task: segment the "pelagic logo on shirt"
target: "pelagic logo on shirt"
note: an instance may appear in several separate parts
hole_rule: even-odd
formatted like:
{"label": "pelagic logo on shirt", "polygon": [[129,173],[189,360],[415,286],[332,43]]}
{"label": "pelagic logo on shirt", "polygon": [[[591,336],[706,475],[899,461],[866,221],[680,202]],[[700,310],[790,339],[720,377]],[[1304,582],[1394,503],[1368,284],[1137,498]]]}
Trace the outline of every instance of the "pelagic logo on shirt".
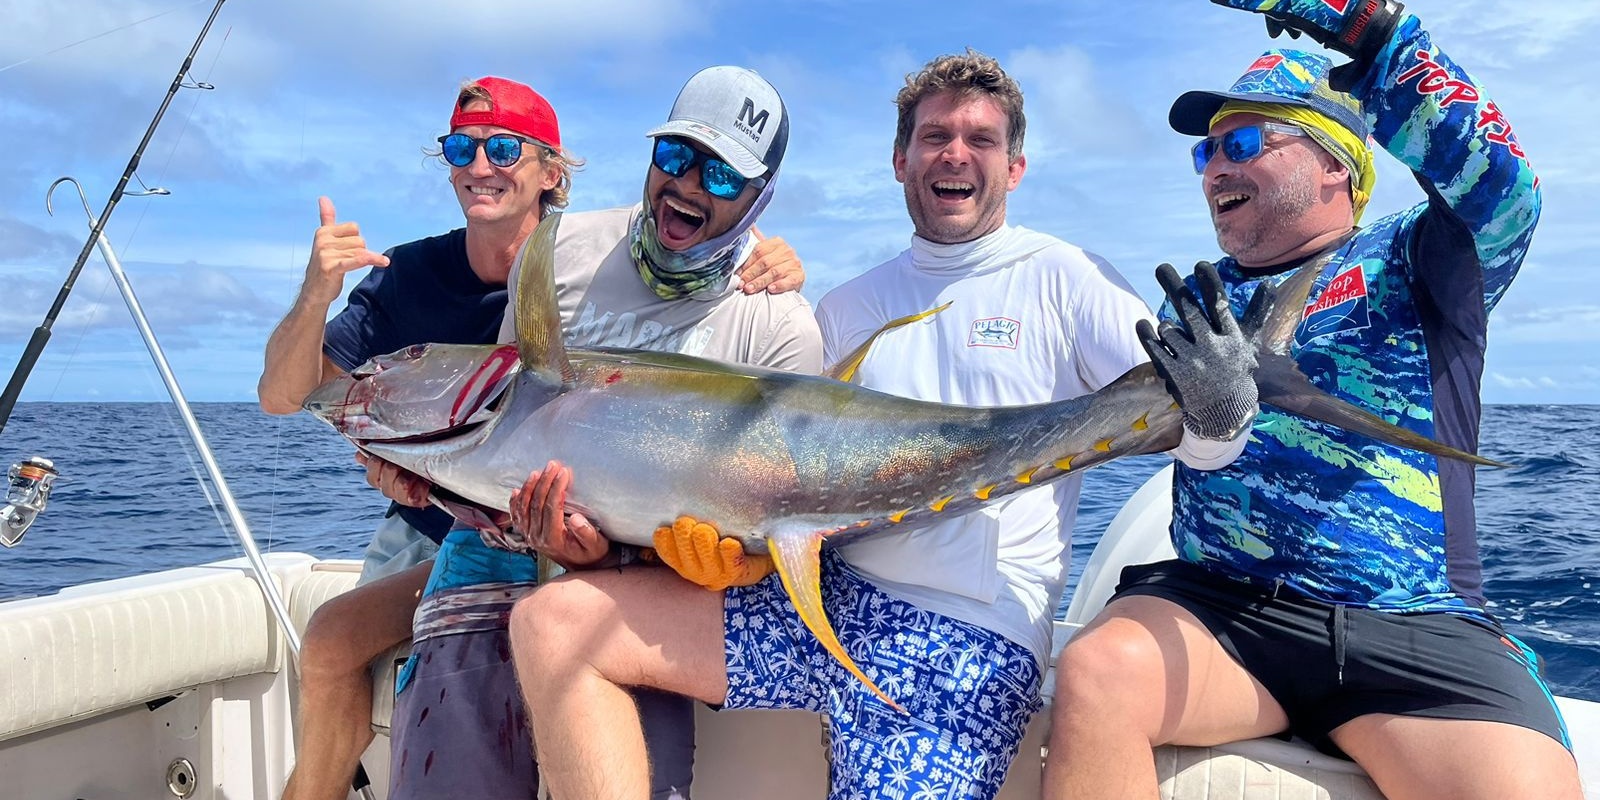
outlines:
{"label": "pelagic logo on shirt", "polygon": [[1336,274],[1311,305],[1306,308],[1301,326],[1299,339],[1306,341],[1341,332],[1363,329],[1370,326],[1370,319],[1367,284],[1361,266],[1357,264]]}
{"label": "pelagic logo on shirt", "polygon": [[1020,333],[1020,321],[1002,317],[992,317],[973,321],[969,332],[968,347],[982,347],[999,348],[1016,350]]}

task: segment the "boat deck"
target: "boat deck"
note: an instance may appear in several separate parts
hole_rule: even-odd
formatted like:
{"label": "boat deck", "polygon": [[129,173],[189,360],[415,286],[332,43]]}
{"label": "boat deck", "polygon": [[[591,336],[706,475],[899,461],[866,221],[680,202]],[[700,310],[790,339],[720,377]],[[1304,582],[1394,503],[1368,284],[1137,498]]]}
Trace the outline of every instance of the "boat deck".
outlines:
{"label": "boat deck", "polygon": [[[245,564],[228,562],[76,587],[52,596],[0,603],[0,671],[9,685],[0,695],[0,770],[8,797],[77,797],[166,796],[168,782],[198,798],[275,798],[292,760],[293,671],[287,668],[287,646]],[[781,800],[824,796],[826,767],[818,716],[802,712],[701,711],[694,797],[715,800],[760,796]],[[1158,755],[1164,797],[1186,800],[1258,800],[1301,797],[1346,800],[1381,797],[1355,765],[1318,754],[1302,744],[1255,739],[1218,748],[1162,748]],[[299,554],[276,554],[267,559],[299,626],[323,602],[354,584],[354,562],[319,562]],[[1600,800],[1600,703],[1562,699],[1592,800]],[[1002,795],[1007,800],[1037,797],[1049,716],[1041,714],[1034,721]],[[366,763],[381,787],[386,773],[386,737],[379,737]],[[1059,642],[1070,636],[1070,625],[1058,625]]]}

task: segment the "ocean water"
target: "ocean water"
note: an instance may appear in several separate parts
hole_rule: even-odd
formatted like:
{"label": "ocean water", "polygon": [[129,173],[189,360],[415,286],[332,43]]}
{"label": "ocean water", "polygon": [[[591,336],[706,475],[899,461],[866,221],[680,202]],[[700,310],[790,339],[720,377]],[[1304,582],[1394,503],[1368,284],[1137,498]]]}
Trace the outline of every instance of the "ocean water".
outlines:
{"label": "ocean water", "polygon": [[[214,494],[170,404],[23,403],[0,436],[0,467],[34,454],[52,459],[62,474],[49,507],[17,549],[0,549],[0,601],[55,592],[65,586],[235,557],[243,553],[210,499]],[[1512,470],[1479,470],[1479,529],[1491,610],[1546,658],[1549,681],[1558,693],[1600,701],[1600,486],[1600,406],[1495,406],[1485,409],[1482,453],[1516,465]],[[307,552],[320,557],[358,557],[387,504],[366,484],[349,445],[310,416],[269,417],[250,404],[198,404],[194,410],[261,550]],[[1166,462],[1162,457],[1142,457],[1114,463],[1087,474],[1073,546],[1073,583],[1120,503]]]}

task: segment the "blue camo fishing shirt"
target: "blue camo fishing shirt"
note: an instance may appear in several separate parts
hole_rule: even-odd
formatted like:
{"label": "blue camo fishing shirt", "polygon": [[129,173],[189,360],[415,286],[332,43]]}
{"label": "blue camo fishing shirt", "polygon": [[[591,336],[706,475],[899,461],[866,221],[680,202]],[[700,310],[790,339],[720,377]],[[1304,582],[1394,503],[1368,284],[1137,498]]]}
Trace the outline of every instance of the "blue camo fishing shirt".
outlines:
{"label": "blue camo fishing shirt", "polygon": [[[1427,195],[1426,202],[1361,229],[1337,251],[1314,285],[1290,352],[1314,385],[1395,424],[1472,453],[1477,449],[1487,316],[1518,272],[1540,211],[1539,183],[1505,118],[1469,75],[1438,50],[1414,17],[1407,16],[1370,71],[1353,89],[1378,144],[1410,168]],[[1285,585],[1322,601],[1400,612],[1445,611],[1482,615],[1481,563],[1476,540],[1473,467],[1383,443],[1264,405],[1241,457],[1224,469],[1203,472],[1178,465],[1174,486],[1173,544],[1182,559],[1274,589]],[[1217,264],[1238,314],[1260,280],[1283,281],[1293,268],[1245,271],[1229,257]]]}

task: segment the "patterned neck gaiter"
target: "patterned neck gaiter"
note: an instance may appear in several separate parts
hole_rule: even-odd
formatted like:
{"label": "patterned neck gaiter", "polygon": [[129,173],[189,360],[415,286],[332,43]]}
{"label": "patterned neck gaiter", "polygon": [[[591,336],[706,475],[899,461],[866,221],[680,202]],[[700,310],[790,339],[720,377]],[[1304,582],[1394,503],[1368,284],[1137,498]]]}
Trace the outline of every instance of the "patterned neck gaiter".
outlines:
{"label": "patterned neck gaiter", "polygon": [[685,251],[671,251],[660,244],[648,195],[634,216],[630,233],[630,253],[644,282],[662,299],[690,298],[705,301],[718,298],[726,292],[733,273],[754,244],[751,228],[770,201],[777,179],[775,172],[744,216],[724,233]]}

